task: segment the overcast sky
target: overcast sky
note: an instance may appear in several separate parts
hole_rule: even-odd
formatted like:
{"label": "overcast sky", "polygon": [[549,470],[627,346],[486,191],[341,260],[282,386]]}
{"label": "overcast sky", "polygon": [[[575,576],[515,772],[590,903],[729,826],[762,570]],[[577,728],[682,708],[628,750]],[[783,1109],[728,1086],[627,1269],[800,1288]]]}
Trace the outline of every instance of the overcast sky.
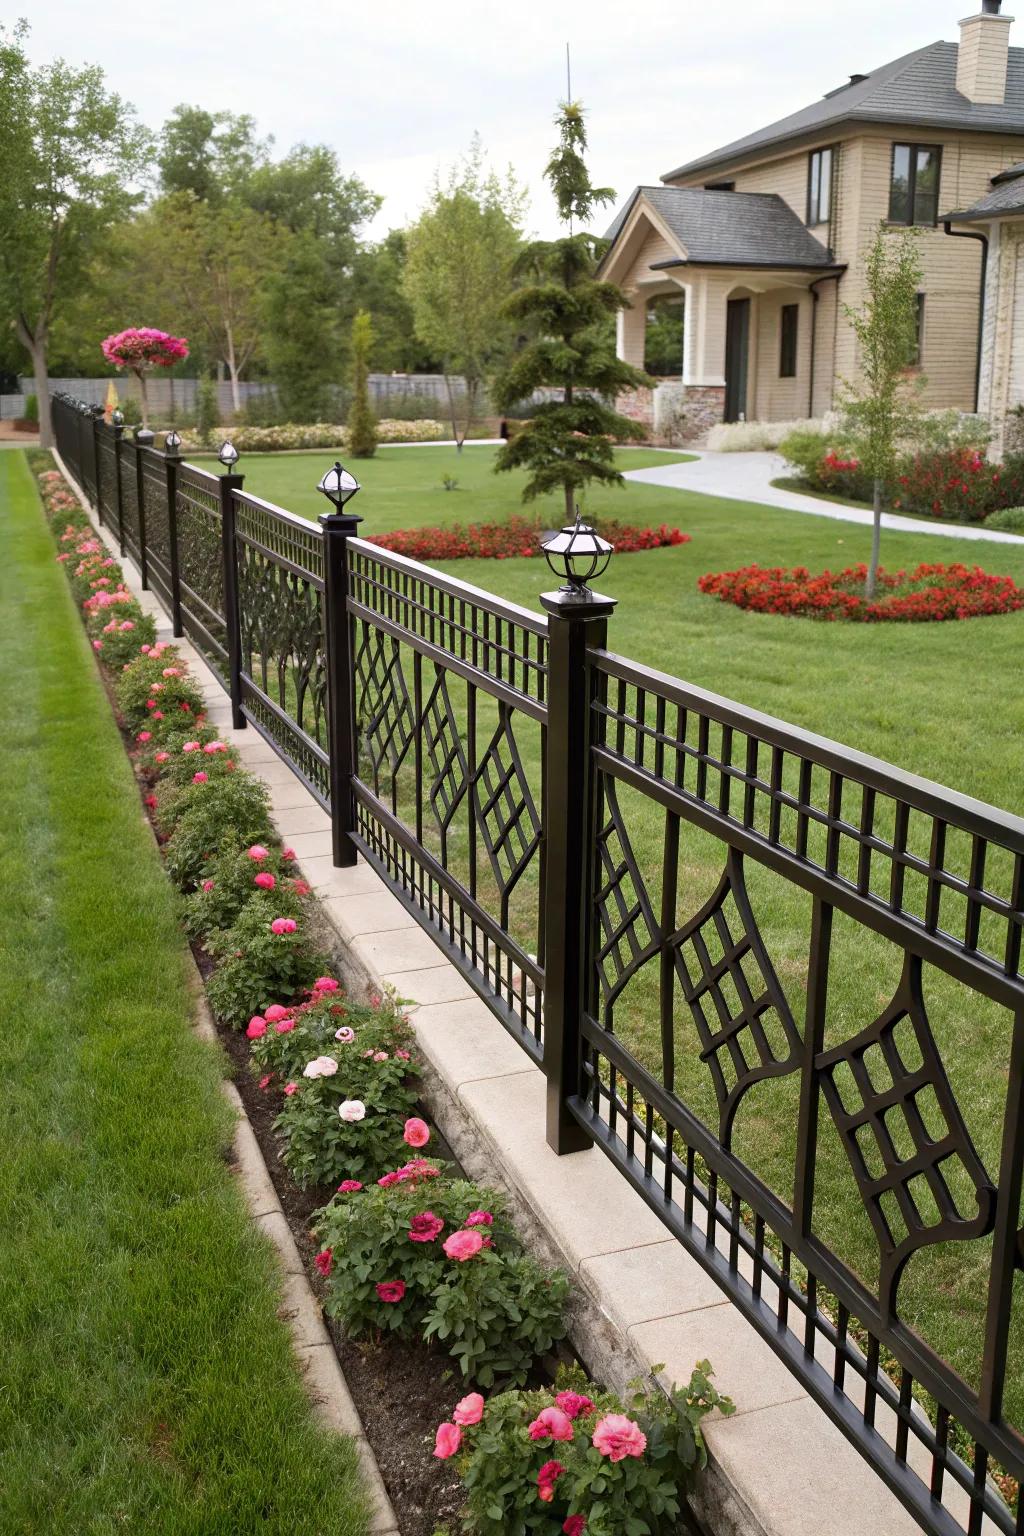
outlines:
{"label": "overcast sky", "polygon": [[417,215],[435,169],[459,158],[477,129],[493,164],[512,164],[530,192],[529,225],[543,237],[557,232],[542,171],[553,137],[551,116],[565,89],[565,42],[571,45],[573,94],[587,106],[593,180],[614,186],[621,199],[639,182],[655,182],[674,166],[807,104],[857,73],[941,38],[956,40],[958,19],[978,7],[943,0],[706,0],[619,0],[517,1],[499,6],[455,0],[342,0],[332,5],[319,0],[165,0],[164,5],[94,5],[81,0],[46,0],[31,13],[30,53],[37,62],[61,55],[73,63],[95,62],[154,129],[180,101],[252,114],[280,153],[299,140],[333,145],[345,170],[356,173],[386,200],[371,232],[379,235]]}

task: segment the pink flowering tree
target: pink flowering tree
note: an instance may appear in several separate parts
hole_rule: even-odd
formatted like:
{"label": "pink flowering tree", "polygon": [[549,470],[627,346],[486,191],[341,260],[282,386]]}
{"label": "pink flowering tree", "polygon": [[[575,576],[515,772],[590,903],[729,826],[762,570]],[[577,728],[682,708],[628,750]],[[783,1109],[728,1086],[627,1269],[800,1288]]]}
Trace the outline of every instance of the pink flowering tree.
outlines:
{"label": "pink flowering tree", "polygon": [[101,349],[106,360],[119,369],[128,371],[138,379],[140,386],[143,424],[148,427],[148,404],[146,386],[147,375],[154,367],[169,368],[190,354],[187,340],[153,328],[129,328],[108,337],[101,343]]}

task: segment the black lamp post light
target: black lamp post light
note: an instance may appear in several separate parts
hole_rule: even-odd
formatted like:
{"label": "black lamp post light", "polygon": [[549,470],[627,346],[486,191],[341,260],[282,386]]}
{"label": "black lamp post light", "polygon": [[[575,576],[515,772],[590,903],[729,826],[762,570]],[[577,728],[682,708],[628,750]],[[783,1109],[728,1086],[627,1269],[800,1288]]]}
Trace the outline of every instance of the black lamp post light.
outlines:
{"label": "black lamp post light", "polygon": [[226,471],[232,472],[239,459],[238,452],[230,441],[225,441],[222,445],[217,456],[219,461]]}
{"label": "black lamp post light", "polygon": [[177,455],[181,446],[181,436],[174,430],[166,434],[164,442],[165,452]]}
{"label": "black lamp post light", "polygon": [[565,526],[558,533],[541,535],[541,545],[548,564],[555,576],[564,578],[559,591],[565,598],[581,602],[592,601],[595,596],[589,585],[591,581],[602,575],[607,568],[614,550],[612,545],[600,537],[589,523],[584,522],[578,506],[574,524]]}
{"label": "black lamp post light", "polygon": [[361,488],[354,475],[337,460],[332,467],[326,472],[318,483],[317,489],[333,504],[336,512],[340,513],[345,505]]}
{"label": "black lamp post light", "polygon": [[111,425],[115,427],[123,427],[125,418],[122,410],[118,408],[112,412],[111,419]]}

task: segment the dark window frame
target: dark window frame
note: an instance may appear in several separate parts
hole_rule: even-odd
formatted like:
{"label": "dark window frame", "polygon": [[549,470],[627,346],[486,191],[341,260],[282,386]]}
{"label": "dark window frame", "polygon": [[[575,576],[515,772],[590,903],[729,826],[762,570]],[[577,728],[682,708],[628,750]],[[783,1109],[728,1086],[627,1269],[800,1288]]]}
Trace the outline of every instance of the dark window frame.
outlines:
{"label": "dark window frame", "polygon": [[[808,156],[806,221],[808,228],[831,223],[834,184],[833,186],[836,145],[826,145],[810,151]],[[827,198],[827,211],[822,215],[821,211],[823,182],[821,174],[821,159],[828,155]],[[817,196],[815,201],[814,186],[814,167],[816,159],[819,163]]]}
{"label": "dark window frame", "polygon": [[[887,223],[908,228],[916,227],[936,228],[938,224],[943,152],[943,146],[937,143],[894,141],[891,145],[889,199]],[[936,156],[935,209],[931,218],[926,220],[917,217],[917,190],[918,156],[922,151]],[[895,180],[895,166],[897,151],[905,148],[909,153],[907,190],[908,200],[907,217],[896,217],[893,211],[893,200]]]}
{"label": "dark window frame", "polygon": [[782,305],[780,309],[779,332],[779,378],[797,378],[800,304],[796,302]]}

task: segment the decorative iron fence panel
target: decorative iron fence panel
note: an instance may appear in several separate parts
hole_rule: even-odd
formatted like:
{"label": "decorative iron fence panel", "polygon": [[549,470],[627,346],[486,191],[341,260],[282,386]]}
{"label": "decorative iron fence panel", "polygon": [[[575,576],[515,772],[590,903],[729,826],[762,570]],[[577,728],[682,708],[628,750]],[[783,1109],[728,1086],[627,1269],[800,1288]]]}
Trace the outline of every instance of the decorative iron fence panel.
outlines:
{"label": "decorative iron fence panel", "polygon": [[323,534],[318,526],[238,490],[231,494],[234,508],[239,622],[241,641],[241,697],[245,714],[305,782],[325,809],[330,807],[326,668],[323,601],[324,579]]}
{"label": "decorative iron fence panel", "polygon": [[93,419],[91,415],[82,416],[79,421],[79,458],[81,473],[81,483],[93,507],[98,505],[96,453]]}
{"label": "decorative iron fence panel", "polygon": [[[1000,1494],[998,1477],[1024,1475],[1024,1443],[1001,1413],[1019,1266],[1020,1174],[1024,1141],[1024,988],[1019,963],[1024,904],[1024,822],[610,654],[597,652],[591,741],[599,810],[592,859],[591,943],[576,1117],[930,1532],[1019,1530]],[[934,1269],[914,1261],[928,1249],[949,1265],[952,1246],[982,1285],[971,1360],[963,1349],[956,1369],[926,1342]],[[963,1013],[1001,1035],[1004,1079],[999,1124],[987,1124],[960,1056]],[[793,1125],[782,1156],[763,1154],[765,1123]],[[875,1013],[862,1011],[865,990],[876,997]]]}
{"label": "decorative iron fence panel", "polygon": [[354,781],[356,844],[520,1043],[538,1060],[542,1052],[544,811],[543,767],[546,709],[546,622],[538,616],[359,539],[348,540],[352,667],[358,762]]}
{"label": "decorative iron fence panel", "polygon": [[149,582],[166,610],[171,610],[171,561],[166,462],[163,454],[150,448],[143,448],[139,451],[141,466],[141,481],[144,504],[146,548]]}
{"label": "decorative iron fence panel", "polygon": [[137,482],[136,449],[131,442],[122,439],[117,446],[121,465],[121,492],[125,547],[137,566],[141,565],[142,559]]}
{"label": "decorative iron fence panel", "polygon": [[102,522],[109,528],[117,529],[118,524],[117,473],[117,442],[112,430],[101,424],[97,431],[97,459],[98,507]]}
{"label": "decorative iron fence panel", "polygon": [[177,474],[176,503],[180,590],[183,629],[224,682],[227,661],[227,642],[224,600],[223,564],[219,477],[196,466],[180,465]]}

